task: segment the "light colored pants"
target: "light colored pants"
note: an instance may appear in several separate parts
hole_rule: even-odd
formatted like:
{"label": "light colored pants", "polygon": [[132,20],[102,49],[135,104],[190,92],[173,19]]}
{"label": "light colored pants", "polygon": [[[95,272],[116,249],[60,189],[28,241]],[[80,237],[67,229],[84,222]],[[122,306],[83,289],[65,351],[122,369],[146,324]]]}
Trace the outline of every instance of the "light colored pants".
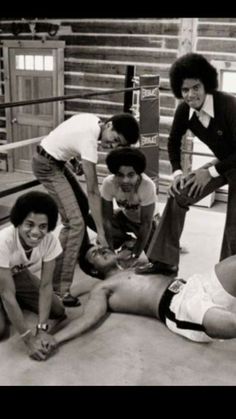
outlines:
{"label": "light colored pants", "polygon": [[80,206],[78,202],[79,198],[84,199],[84,194],[72,171],[67,166],[49,159],[36,153],[33,158],[32,165],[33,171],[36,177],[44,186],[55,200],[58,206],[62,221],[63,227],[60,232],[59,238],[63,249],[63,254],[59,255],[56,261],[56,267],[54,273],[54,291],[63,296],[69,290],[73,279],[74,272],[80,249],[85,233],[85,225]]}

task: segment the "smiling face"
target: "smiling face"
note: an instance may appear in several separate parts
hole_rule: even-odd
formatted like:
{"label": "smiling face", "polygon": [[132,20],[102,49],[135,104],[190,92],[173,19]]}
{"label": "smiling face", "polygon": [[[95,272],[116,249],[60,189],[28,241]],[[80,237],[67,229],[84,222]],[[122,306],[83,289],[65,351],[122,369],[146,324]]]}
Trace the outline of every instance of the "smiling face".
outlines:
{"label": "smiling face", "polygon": [[121,188],[123,192],[128,192],[132,191],[135,187],[140,177],[136,172],[132,166],[120,166],[119,170],[118,171],[115,175],[118,184]]}
{"label": "smiling face", "polygon": [[181,90],[182,96],[185,102],[192,108],[198,110],[201,108],[205,100],[206,96],[206,92],[203,83],[198,79],[185,79],[183,82]]}
{"label": "smiling face", "polygon": [[100,138],[103,149],[113,149],[118,147],[127,146],[128,144],[124,136],[116,131],[113,127],[112,121],[110,121],[106,123],[101,127],[101,136]]}
{"label": "smiling face", "polygon": [[32,248],[37,247],[48,232],[48,217],[44,214],[40,214],[31,212],[27,216],[23,222],[18,228],[19,232],[19,237],[22,245],[25,250]]}

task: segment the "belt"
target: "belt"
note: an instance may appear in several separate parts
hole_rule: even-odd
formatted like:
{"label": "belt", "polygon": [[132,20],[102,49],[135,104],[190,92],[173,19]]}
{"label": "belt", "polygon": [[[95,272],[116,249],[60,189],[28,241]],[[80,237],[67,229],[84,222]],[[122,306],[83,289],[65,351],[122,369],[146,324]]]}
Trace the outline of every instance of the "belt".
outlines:
{"label": "belt", "polygon": [[38,154],[43,156],[49,160],[54,162],[56,163],[65,164],[66,162],[64,161],[55,159],[53,156],[46,152],[46,151],[42,146],[38,145],[37,145],[36,149]]}
{"label": "belt", "polygon": [[159,309],[158,311],[160,320],[164,323],[166,323],[166,312],[169,307],[173,297],[179,292],[182,287],[186,282],[185,280],[181,279],[177,279],[171,283],[167,288],[163,294],[163,295],[159,304]]}

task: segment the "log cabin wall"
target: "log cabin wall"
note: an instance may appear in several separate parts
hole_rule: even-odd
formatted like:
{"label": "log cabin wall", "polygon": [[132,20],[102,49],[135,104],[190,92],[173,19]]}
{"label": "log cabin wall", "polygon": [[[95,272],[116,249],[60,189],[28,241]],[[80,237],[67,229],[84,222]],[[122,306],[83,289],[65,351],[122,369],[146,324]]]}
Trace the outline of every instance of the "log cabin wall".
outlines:
{"label": "log cabin wall", "polygon": [[[236,18],[146,18],[124,19],[36,19],[32,21],[34,33],[25,25],[16,36],[16,29],[28,20],[4,18],[0,20],[0,42],[7,39],[30,40],[62,40],[66,42],[64,61],[64,78],[65,94],[83,93],[124,87],[126,65],[136,65],[136,75],[147,74],[160,74],[160,147],[165,147],[175,108],[177,104],[170,90],[168,76],[169,67],[179,55],[192,51],[202,53],[211,60],[219,60],[236,61]],[[123,110],[124,94],[114,94],[85,99],[78,99],[68,100],[65,104],[65,119],[77,112],[90,112],[98,114],[101,118],[105,118],[115,113]],[[171,173],[166,150],[160,154],[160,169],[161,183],[164,189]],[[0,137],[1,143],[6,143],[5,112],[0,109]],[[0,47],[0,93],[4,101],[4,71],[1,44]],[[191,150],[192,144],[191,137],[187,137],[185,141],[185,147]],[[185,157],[184,162],[186,167],[190,165],[191,161],[190,157]],[[48,32],[43,25],[48,24]]]}

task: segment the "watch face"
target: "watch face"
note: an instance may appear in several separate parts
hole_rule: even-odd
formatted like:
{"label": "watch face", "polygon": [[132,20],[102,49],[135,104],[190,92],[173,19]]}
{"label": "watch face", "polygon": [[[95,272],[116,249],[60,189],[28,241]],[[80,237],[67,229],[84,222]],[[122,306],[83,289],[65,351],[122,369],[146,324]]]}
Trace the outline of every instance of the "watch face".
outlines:
{"label": "watch face", "polygon": [[38,324],[37,327],[38,331],[39,330],[47,331],[48,329],[48,324]]}

